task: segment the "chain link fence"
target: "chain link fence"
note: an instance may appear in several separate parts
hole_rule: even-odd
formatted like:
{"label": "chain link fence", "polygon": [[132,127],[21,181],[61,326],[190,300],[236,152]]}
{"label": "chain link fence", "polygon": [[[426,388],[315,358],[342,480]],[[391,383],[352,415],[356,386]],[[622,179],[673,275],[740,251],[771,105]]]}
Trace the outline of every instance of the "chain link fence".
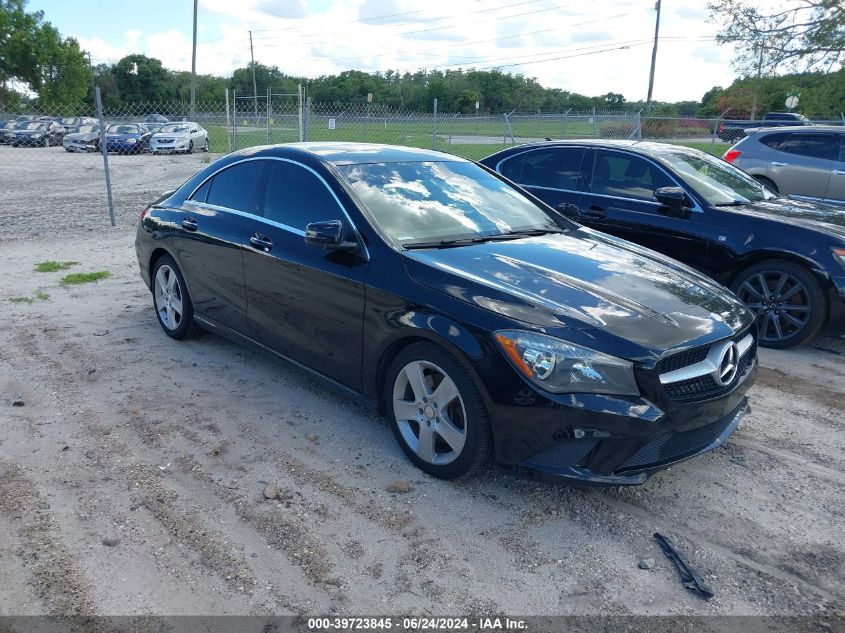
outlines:
{"label": "chain link fence", "polygon": [[[197,103],[193,109],[185,102],[105,105],[102,112],[103,125],[136,125],[139,132],[137,143],[114,145],[109,167],[118,214],[138,211],[138,205],[179,184],[218,155],[251,146],[302,141],[347,141],[393,144],[440,150],[477,160],[508,146],[547,139],[641,139],[683,144],[721,155],[737,137],[736,126],[730,127],[723,118],[668,117],[628,111],[592,109],[549,113],[517,111],[497,114],[441,113],[435,99],[429,112],[390,108],[373,104],[316,104],[298,94],[268,93],[260,95],[228,94],[224,102]],[[97,125],[100,116],[94,106],[38,108],[21,106],[1,111],[0,115],[0,190],[11,191],[21,182],[64,183],[67,189],[86,187],[99,192],[105,202],[104,161],[99,151],[99,134],[89,134],[81,145],[68,147],[80,124]],[[150,140],[175,129],[166,123],[196,123],[200,131],[194,141],[171,152]],[[65,154],[64,150],[79,150],[88,156]],[[156,147],[167,156],[149,155]],[[824,122],[842,125],[842,117]],[[9,213],[0,206],[0,216]]]}

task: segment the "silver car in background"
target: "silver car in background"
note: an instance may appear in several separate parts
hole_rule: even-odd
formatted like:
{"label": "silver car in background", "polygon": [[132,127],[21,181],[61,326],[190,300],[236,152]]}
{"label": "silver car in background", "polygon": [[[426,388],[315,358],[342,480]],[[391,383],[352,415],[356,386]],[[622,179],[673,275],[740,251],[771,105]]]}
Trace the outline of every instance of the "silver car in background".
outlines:
{"label": "silver car in background", "polygon": [[150,141],[149,151],[153,153],[172,153],[179,152],[190,153],[196,150],[208,151],[208,132],[196,122],[176,122],[164,124],[152,137]]}
{"label": "silver car in background", "polygon": [[99,151],[100,131],[100,127],[98,123],[91,124],[90,123],[80,125],[74,129],[72,133],[64,135],[63,144],[66,151],[71,152],[94,152]]}
{"label": "silver car in background", "polygon": [[814,126],[793,129],[775,128],[763,128],[747,130],[748,135],[728,150],[722,158],[745,171],[774,192],[790,197],[845,205],[845,127],[833,126]]}

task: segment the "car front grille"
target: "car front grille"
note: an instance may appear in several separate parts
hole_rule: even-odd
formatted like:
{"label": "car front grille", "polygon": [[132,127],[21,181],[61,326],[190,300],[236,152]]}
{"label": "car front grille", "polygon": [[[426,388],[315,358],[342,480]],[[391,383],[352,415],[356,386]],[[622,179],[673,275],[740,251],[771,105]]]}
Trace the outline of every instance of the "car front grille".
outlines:
{"label": "car front grille", "polygon": [[642,447],[624,462],[618,470],[623,470],[635,468],[643,468],[656,464],[676,459],[699,452],[718,439],[730,425],[743,407],[739,407],[727,415],[705,426],[687,431],[663,434],[655,438]]}
{"label": "car front grille", "polygon": [[[704,400],[726,394],[733,390],[753,366],[757,349],[756,341],[753,341],[749,348],[738,358],[736,375],[728,384],[720,385],[712,374],[697,375],[688,379],[662,385],[665,395],[671,400],[676,402],[685,403]],[[659,375],[685,368],[700,362],[706,358],[712,347],[722,344],[721,341],[711,345],[684,351],[665,358],[657,363],[656,370]],[[733,342],[738,342],[747,336],[747,332],[733,338]]]}

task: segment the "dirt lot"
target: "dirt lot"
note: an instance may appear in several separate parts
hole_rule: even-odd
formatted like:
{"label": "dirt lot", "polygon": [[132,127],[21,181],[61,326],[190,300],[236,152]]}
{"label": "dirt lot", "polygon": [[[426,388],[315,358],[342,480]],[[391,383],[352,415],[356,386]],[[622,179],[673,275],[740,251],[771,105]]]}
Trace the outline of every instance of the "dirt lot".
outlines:
{"label": "dirt lot", "polygon": [[[812,347],[786,352],[762,351],[760,378],[751,393],[753,411],[725,447],[653,477],[644,487],[583,491],[523,480],[495,468],[468,482],[448,483],[425,477],[405,460],[382,418],[347,402],[278,361],[211,336],[177,344],[161,332],[138,274],[133,247],[135,218],[147,201],[202,166],[202,157],[113,157],[118,228],[107,226],[100,158],[42,149],[18,161],[27,150],[0,149],[0,316],[0,614],[278,614],[293,613],[492,614],[822,614],[842,613],[845,586],[843,398],[845,394],[845,342],[827,337]],[[668,536],[703,573],[717,595],[707,603],[686,590],[650,535],[657,529]],[[61,273],[33,273],[36,262],[50,259],[79,261],[69,272],[110,271],[110,278],[85,285],[61,286]],[[389,493],[384,489],[397,479],[410,481],[408,493]],[[273,481],[280,499],[266,500],[261,493]],[[647,557],[655,560],[650,571],[637,567]],[[12,406],[17,393],[25,405]]]}

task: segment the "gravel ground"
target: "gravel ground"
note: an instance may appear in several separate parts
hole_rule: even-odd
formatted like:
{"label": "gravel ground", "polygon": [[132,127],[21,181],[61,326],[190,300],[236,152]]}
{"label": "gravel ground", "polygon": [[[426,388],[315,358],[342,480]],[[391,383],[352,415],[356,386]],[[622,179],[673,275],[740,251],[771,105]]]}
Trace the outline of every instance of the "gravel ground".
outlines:
{"label": "gravel ground", "polygon": [[[0,147],[0,315],[0,614],[433,614],[806,615],[812,619],[843,612],[845,565],[842,401],[845,394],[845,341],[828,337],[798,351],[762,351],[760,377],[751,392],[752,412],[725,447],[656,475],[641,488],[575,489],[519,479],[496,467],[465,483],[434,481],[412,467],[401,453],[383,419],[340,398],[279,361],[212,336],[177,344],[159,330],[134,257],[134,222],[145,203],[200,168],[204,157],[112,157],[118,228],[107,225],[100,156],[66,154],[60,149],[16,150]],[[717,595],[707,603],[686,590],[651,536],[656,529],[669,537],[705,577]],[[70,272],[110,271],[110,278],[81,286],[61,286],[59,273],[33,273],[36,262],[48,259],[78,261]],[[406,492],[387,492],[396,481],[409,483]],[[639,569],[640,560],[652,558],[651,569]]]}

